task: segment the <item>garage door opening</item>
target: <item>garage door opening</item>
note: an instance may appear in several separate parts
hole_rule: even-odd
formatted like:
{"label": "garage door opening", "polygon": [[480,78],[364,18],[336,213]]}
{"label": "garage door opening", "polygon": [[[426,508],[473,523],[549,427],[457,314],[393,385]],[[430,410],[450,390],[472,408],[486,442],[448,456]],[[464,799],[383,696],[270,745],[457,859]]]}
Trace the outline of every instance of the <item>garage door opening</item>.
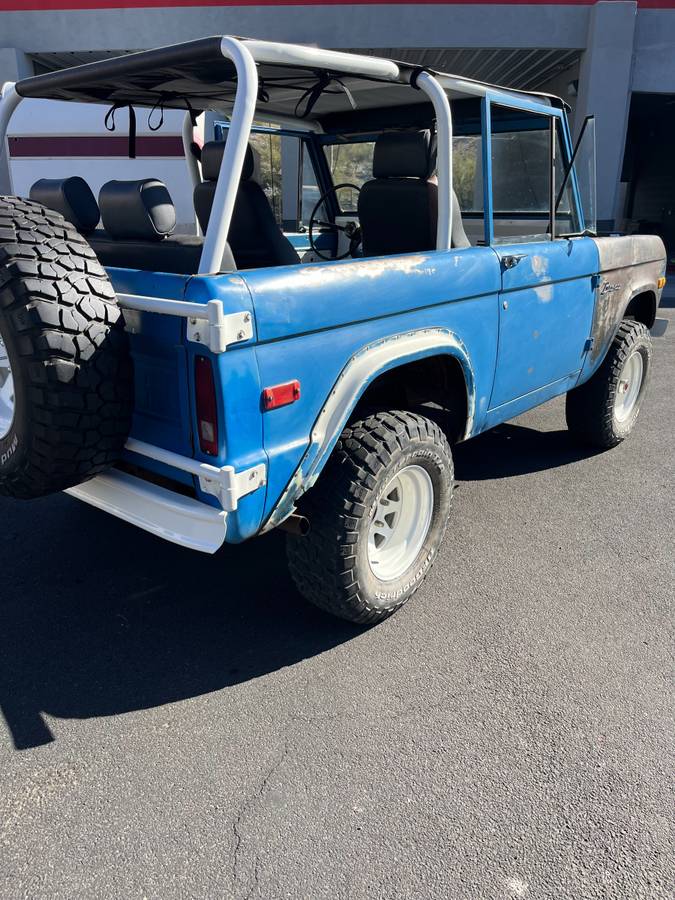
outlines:
{"label": "garage door opening", "polygon": [[669,266],[675,266],[675,171],[673,167],[673,147],[675,143],[675,94],[657,94],[637,93],[632,96],[622,176],[622,181],[627,183],[625,215],[630,229],[643,233],[657,233],[663,238],[668,254]]}

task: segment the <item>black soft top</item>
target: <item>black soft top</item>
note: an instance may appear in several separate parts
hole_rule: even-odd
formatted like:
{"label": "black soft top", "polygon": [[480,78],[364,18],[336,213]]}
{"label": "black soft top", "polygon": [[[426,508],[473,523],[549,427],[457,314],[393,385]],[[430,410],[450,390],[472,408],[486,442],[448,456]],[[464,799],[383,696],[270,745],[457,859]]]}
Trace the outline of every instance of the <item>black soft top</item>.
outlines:
{"label": "black soft top", "polygon": [[15,89],[20,96],[26,97],[97,103],[126,103],[141,106],[154,106],[161,97],[167,107],[185,108],[185,97],[199,111],[208,108],[213,99],[219,100],[232,95],[236,85],[235,66],[221,53],[221,36],[212,36],[183,43],[109,58],[23,79],[16,84]]}
{"label": "black soft top", "polygon": [[[16,92],[23,97],[151,108],[157,106],[187,110],[196,113],[209,109],[227,116],[231,113],[237,87],[236,67],[221,51],[222,36],[216,35],[182,43],[105,59],[24,79],[16,83]],[[394,79],[333,69],[307,62],[299,62],[297,53],[292,62],[257,62],[259,85],[256,118],[264,120],[266,111],[272,120],[276,117],[297,118],[318,124],[326,132],[367,129],[377,124],[387,127],[406,125],[427,125],[433,121],[433,110],[428,98],[422,91],[411,90],[410,84],[418,70],[409,63],[390,61],[398,67],[398,77]],[[540,94],[530,96],[560,106],[562,101]],[[507,91],[521,96],[527,92]],[[344,60],[347,54],[334,54]],[[443,77],[443,73],[431,73]]]}

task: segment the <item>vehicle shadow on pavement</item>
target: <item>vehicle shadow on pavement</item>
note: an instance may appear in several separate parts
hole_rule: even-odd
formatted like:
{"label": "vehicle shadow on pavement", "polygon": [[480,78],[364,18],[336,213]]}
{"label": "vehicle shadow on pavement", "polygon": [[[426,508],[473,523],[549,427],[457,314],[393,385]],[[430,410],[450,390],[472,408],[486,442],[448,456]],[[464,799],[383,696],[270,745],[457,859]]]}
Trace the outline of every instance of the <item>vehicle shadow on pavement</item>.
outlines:
{"label": "vehicle shadow on pavement", "polygon": [[561,467],[596,455],[602,451],[582,444],[565,429],[553,431],[541,431],[518,424],[506,423],[476,437],[469,442],[457,445],[453,450],[456,478],[460,481],[472,481],[512,477]]}
{"label": "vehicle shadow on pavement", "polygon": [[[174,546],[60,494],[31,504],[0,500],[0,517],[6,532],[0,551],[3,586],[0,601],[0,707],[17,750],[36,747],[55,739],[42,714],[64,719],[109,716],[183,700],[239,684],[310,658],[358,635],[363,629],[324,614],[302,600],[287,573],[283,534],[276,532],[238,546],[226,546],[213,558]],[[500,478],[554,468],[588,457],[593,452],[574,443],[567,431],[544,432],[508,423],[454,449],[458,481]]]}
{"label": "vehicle shadow on pavement", "polygon": [[364,630],[321,613],[301,600],[286,570],[283,534],[274,533],[237,547],[227,546],[212,558],[176,547],[61,495],[27,505],[1,500],[0,514],[7,536],[0,550],[3,587],[0,597],[0,707],[17,750],[39,746],[55,739],[41,713],[63,719],[107,716],[158,706],[223,689],[264,675],[320,653],[360,634]]}

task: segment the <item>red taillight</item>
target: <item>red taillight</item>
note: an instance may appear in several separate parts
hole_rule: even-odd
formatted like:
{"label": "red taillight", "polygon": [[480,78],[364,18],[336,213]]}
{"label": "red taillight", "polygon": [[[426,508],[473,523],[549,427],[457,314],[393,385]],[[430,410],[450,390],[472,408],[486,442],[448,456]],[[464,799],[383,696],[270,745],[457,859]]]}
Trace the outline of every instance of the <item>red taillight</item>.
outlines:
{"label": "red taillight", "polygon": [[200,448],[203,453],[213,456],[218,456],[218,417],[214,378],[211,362],[208,358],[198,355],[195,359],[195,381],[196,409]]}

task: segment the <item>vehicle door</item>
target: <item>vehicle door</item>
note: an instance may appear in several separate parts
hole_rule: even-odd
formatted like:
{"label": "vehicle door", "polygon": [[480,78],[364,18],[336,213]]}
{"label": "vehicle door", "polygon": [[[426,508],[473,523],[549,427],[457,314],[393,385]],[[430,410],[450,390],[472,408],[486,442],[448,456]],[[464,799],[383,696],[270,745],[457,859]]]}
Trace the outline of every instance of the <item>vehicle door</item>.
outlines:
{"label": "vehicle door", "polygon": [[530,394],[536,403],[538,393],[545,392],[551,396],[573,385],[583,364],[591,329],[595,294],[594,275],[597,270],[597,251],[590,238],[565,236],[581,232],[581,214],[571,180],[566,186],[555,215],[557,184],[560,188],[570,151],[561,111],[545,107],[538,111],[522,108],[530,103],[514,108],[492,102],[489,111],[488,164],[491,170],[490,242],[500,261],[502,280],[499,309],[499,349],[490,409],[497,408]]}

